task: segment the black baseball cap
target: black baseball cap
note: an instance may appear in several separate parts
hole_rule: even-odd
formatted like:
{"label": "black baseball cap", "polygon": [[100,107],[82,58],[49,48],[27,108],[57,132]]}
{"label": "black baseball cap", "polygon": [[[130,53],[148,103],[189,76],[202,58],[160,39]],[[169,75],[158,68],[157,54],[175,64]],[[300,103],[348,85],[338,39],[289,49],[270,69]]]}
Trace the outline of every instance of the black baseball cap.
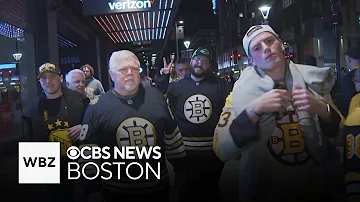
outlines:
{"label": "black baseball cap", "polygon": [[347,56],[353,59],[359,60],[360,58],[360,47],[351,47],[353,48],[349,48],[345,54]]}
{"label": "black baseball cap", "polygon": [[40,78],[42,75],[43,74],[47,72],[59,75],[61,75],[60,69],[53,64],[51,63],[46,63],[42,65],[39,68],[39,72],[37,78]]}
{"label": "black baseball cap", "polygon": [[200,47],[194,51],[192,55],[192,59],[193,58],[197,56],[202,55],[208,57],[211,61],[211,54],[208,49]]}

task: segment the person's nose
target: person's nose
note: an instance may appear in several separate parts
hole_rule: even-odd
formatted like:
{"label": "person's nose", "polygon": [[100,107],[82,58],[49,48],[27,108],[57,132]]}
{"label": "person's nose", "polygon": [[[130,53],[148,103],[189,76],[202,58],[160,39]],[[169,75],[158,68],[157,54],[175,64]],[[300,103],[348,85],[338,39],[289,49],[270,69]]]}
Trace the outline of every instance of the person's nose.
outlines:
{"label": "person's nose", "polygon": [[264,51],[264,53],[266,53],[270,51],[270,45],[266,44],[267,43],[262,42],[262,48]]}
{"label": "person's nose", "polygon": [[132,69],[130,68],[128,68],[127,73],[127,75],[132,75],[133,73]]}
{"label": "person's nose", "polygon": [[51,78],[49,77],[45,77],[44,79],[44,83],[49,84],[51,83]]}

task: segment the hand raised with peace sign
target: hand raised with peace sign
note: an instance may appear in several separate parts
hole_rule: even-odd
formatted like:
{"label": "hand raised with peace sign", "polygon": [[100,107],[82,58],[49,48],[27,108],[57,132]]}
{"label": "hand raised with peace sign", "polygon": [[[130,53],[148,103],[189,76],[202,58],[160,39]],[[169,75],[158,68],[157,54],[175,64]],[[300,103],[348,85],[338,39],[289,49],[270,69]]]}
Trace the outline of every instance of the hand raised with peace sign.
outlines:
{"label": "hand raised with peace sign", "polygon": [[169,74],[170,72],[170,70],[173,64],[173,60],[172,59],[168,65],[166,58],[164,56],[163,61],[164,67],[159,71],[163,74]]}

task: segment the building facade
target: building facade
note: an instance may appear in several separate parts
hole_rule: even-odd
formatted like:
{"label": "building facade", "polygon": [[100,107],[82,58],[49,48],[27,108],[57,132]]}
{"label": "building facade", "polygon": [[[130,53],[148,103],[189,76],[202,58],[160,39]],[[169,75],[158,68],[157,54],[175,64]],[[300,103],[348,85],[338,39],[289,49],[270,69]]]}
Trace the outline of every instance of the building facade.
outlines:
{"label": "building facade", "polygon": [[219,35],[217,43],[217,59],[219,68],[219,72],[221,75],[230,74],[230,75],[234,74],[236,78],[241,72],[248,64],[248,59],[246,55],[242,46],[242,39],[248,29],[252,25],[261,23],[263,19],[261,12],[258,7],[262,5],[262,1],[250,0],[227,0],[225,1],[217,1],[217,12],[219,23]]}
{"label": "building facade", "polygon": [[333,30],[332,8],[330,0],[292,0],[270,1],[244,0],[227,0],[223,1],[216,1],[217,11],[220,27],[220,31],[217,49],[220,73],[225,74],[232,71],[240,70],[249,64],[247,58],[242,47],[242,38],[249,27],[253,25],[262,23],[263,17],[259,9],[260,6],[265,5],[272,6],[269,15],[268,22],[279,35],[282,40],[288,44],[289,48],[289,56],[294,62],[303,63],[306,56],[310,55],[316,56],[318,66],[328,66],[335,67],[337,57],[340,57],[340,63],[341,67],[345,66],[344,54],[349,47],[360,45],[359,38],[360,30],[360,0],[355,0],[337,1],[341,3],[339,7],[338,30],[340,37],[340,52],[339,56],[336,55],[336,42]]}
{"label": "building facade", "polygon": [[[356,0],[338,1],[340,4],[338,7],[338,27],[339,41],[336,41],[335,34],[333,30],[332,6],[330,1],[326,0],[282,0],[273,5],[276,14],[273,14],[270,23],[278,32],[283,40],[287,42],[291,45],[294,54],[293,61],[303,63],[306,56],[310,54],[314,56],[317,60],[317,65],[320,67],[325,66],[336,67],[336,58],[339,57],[341,67],[345,66],[344,54],[349,47],[360,45],[359,41],[360,27],[359,23],[360,1]],[[336,43],[339,43],[340,49],[340,54],[336,56]]]}
{"label": "building facade", "polygon": [[[14,0],[10,1],[5,1],[0,8],[0,42],[1,46],[0,59],[0,88],[1,92],[0,101],[0,143],[18,138],[22,138],[22,113],[27,110],[29,102],[37,96],[41,91],[37,78],[38,68],[43,63],[49,62],[59,66],[63,75],[73,68],[78,68],[84,64],[91,64],[95,69],[96,77],[103,81],[104,74],[107,77],[107,71],[108,45],[92,34],[82,21],[81,17],[77,16],[69,9],[58,1],[52,0],[39,0],[35,1],[23,0]],[[104,88],[108,87],[108,82],[103,82]]]}

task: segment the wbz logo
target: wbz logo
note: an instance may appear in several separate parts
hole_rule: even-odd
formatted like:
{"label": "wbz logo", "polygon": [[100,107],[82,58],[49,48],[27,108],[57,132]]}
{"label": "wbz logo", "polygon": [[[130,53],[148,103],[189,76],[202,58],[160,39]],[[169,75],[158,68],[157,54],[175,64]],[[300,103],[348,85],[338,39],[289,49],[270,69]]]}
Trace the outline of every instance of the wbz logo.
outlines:
{"label": "wbz logo", "polygon": [[52,163],[55,161],[55,157],[33,157],[35,158],[30,157],[26,158],[27,157],[23,157],[24,162],[26,167],[55,167],[55,164]]}
{"label": "wbz logo", "polygon": [[60,142],[19,142],[19,159],[18,157],[19,164],[19,184],[60,184]]}

